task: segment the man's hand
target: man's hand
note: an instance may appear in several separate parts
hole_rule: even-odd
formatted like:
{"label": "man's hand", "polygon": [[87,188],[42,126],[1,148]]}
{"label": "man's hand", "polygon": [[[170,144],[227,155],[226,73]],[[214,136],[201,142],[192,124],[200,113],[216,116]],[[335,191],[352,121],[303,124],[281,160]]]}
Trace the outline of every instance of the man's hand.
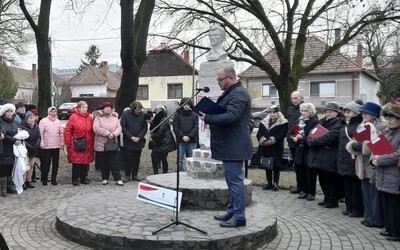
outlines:
{"label": "man's hand", "polygon": [[190,141],[190,137],[186,136],[183,136],[183,141],[186,142]]}
{"label": "man's hand", "polygon": [[374,167],[378,167],[378,163],[379,155],[374,155],[372,160],[372,164]]}
{"label": "man's hand", "polygon": [[4,135],[5,134],[1,133],[0,138],[0,140],[3,140],[4,139]]}
{"label": "man's hand", "polygon": [[204,121],[206,114],[200,111],[199,114],[200,114],[199,118],[203,121]]}
{"label": "man's hand", "polygon": [[137,143],[140,139],[141,138],[137,137],[132,136],[131,139],[133,142]]}

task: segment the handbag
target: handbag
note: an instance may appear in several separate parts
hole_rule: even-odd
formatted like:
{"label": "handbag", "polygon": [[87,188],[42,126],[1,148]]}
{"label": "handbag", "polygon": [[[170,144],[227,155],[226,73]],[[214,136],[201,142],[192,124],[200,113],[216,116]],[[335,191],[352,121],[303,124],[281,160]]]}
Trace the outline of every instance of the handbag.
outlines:
{"label": "handbag", "polygon": [[107,152],[115,152],[119,150],[119,145],[115,140],[107,139],[109,140],[104,143],[104,151]]}
{"label": "handbag", "polygon": [[74,145],[74,147],[75,151],[81,152],[79,151],[85,151],[87,148],[86,139],[85,135],[84,137],[75,138],[73,139]]}
{"label": "handbag", "polygon": [[150,150],[154,149],[155,144],[153,140],[149,140],[148,147],[149,151]]}
{"label": "handbag", "polygon": [[260,168],[267,170],[271,170],[272,171],[274,167],[274,157],[261,157],[261,164]]}

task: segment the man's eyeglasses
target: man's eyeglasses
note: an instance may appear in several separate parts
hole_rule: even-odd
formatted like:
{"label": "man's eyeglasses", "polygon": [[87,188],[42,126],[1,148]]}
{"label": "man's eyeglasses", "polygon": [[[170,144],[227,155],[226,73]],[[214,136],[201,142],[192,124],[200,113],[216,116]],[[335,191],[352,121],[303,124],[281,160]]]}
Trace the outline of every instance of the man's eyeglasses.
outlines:
{"label": "man's eyeglasses", "polygon": [[223,78],[217,78],[217,81],[220,82],[221,82],[231,76],[227,76]]}

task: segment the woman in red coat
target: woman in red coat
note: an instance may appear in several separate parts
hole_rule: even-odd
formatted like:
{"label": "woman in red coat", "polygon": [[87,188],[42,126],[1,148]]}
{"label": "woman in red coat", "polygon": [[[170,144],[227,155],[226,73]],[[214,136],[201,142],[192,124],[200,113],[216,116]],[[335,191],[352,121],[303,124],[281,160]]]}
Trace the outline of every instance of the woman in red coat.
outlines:
{"label": "woman in red coat", "polygon": [[[80,178],[80,182],[83,184],[89,184],[86,178],[86,174],[90,163],[94,161],[94,141],[93,124],[93,120],[89,113],[88,108],[88,104],[84,101],[80,101],[77,108],[71,116],[68,121],[65,129],[64,138],[65,144],[67,147],[68,155],[68,159],[69,163],[72,163],[72,184],[75,186],[79,185],[78,180],[78,175]],[[84,150],[79,150],[75,148],[76,142],[74,144],[74,139],[79,138],[86,138],[86,146]]]}

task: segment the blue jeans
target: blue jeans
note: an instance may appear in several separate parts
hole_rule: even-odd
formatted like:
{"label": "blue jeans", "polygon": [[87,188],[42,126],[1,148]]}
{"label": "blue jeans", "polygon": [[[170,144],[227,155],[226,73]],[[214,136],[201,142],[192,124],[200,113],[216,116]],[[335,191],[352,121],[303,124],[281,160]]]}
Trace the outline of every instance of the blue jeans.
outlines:
{"label": "blue jeans", "polygon": [[245,195],[244,180],[243,169],[242,171],[243,165],[243,161],[223,161],[225,171],[225,175],[227,184],[230,197],[230,202],[227,208],[227,213],[233,214],[234,218],[237,220],[245,220],[245,208],[246,204]]}
{"label": "blue jeans", "polygon": [[183,159],[185,154],[185,152],[187,157],[192,157],[193,155],[193,150],[195,149],[196,145],[196,143],[188,143],[183,142],[179,143],[179,170],[180,172],[184,171],[183,163]]}

